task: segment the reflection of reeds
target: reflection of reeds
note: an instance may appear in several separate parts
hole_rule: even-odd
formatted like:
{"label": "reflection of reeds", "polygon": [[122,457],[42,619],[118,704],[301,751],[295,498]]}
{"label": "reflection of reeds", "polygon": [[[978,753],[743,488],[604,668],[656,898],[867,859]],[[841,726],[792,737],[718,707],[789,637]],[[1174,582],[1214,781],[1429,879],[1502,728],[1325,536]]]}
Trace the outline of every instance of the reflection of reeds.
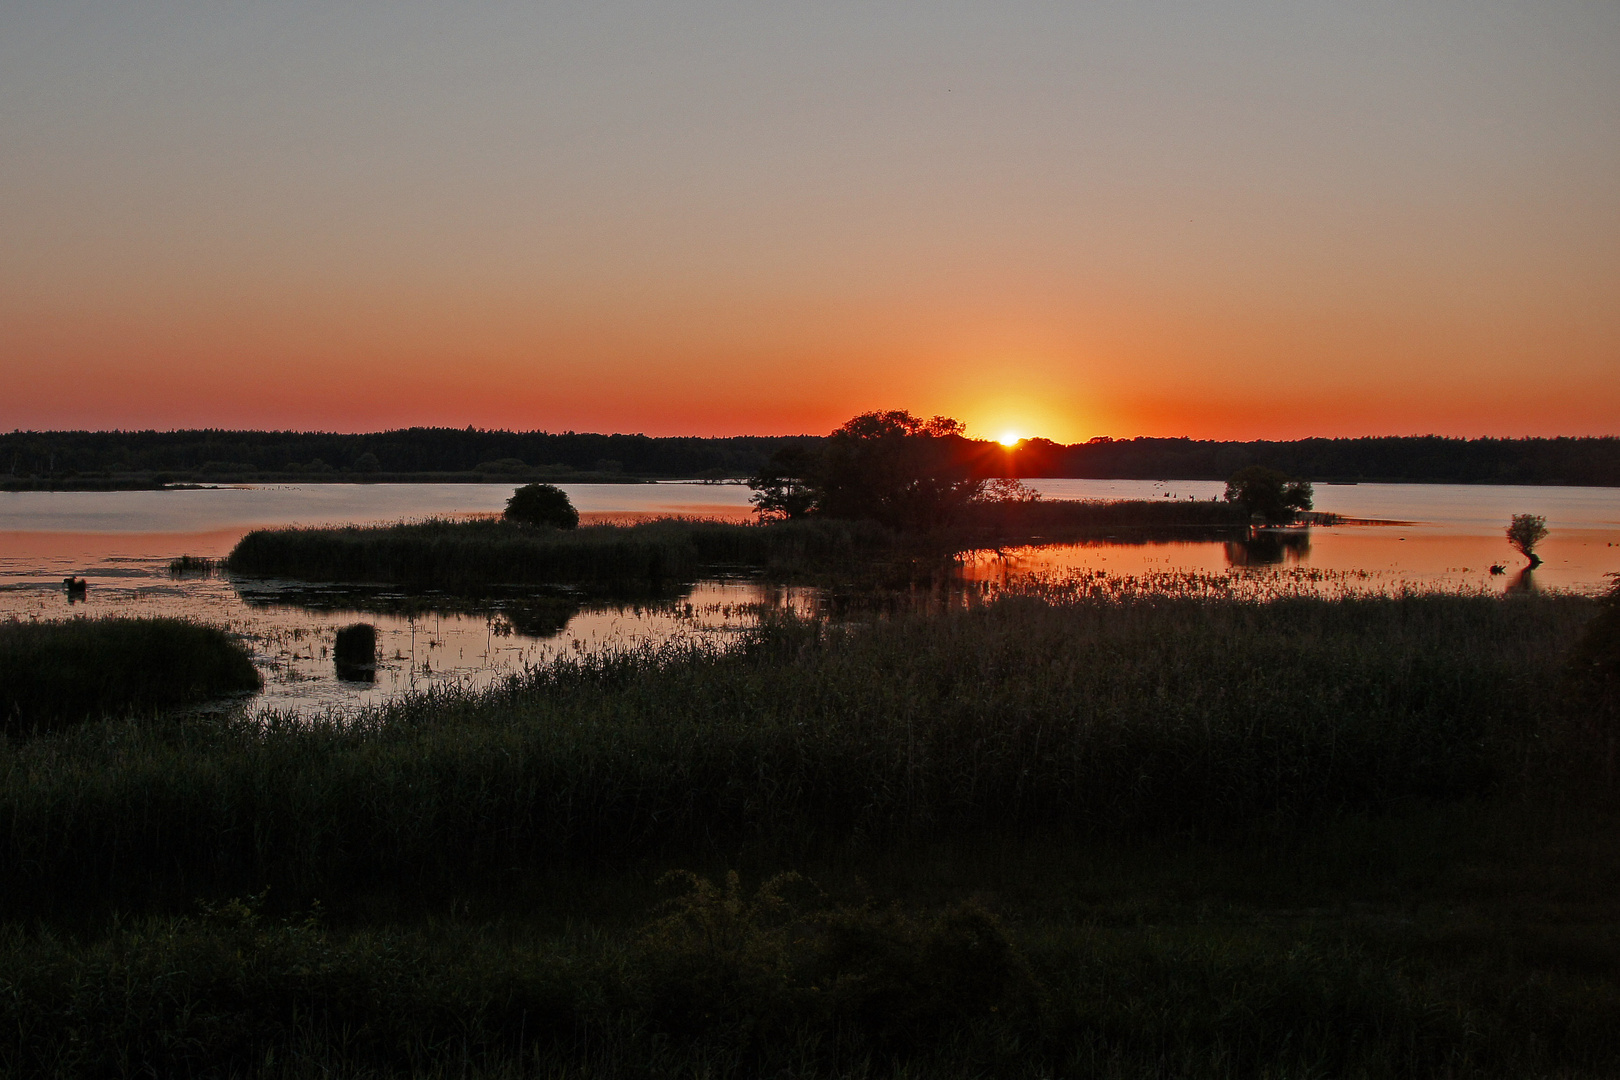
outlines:
{"label": "reflection of reeds", "polygon": [[169,574],[174,577],[189,576],[207,576],[213,574],[218,566],[218,561],[211,558],[184,555],[169,562],[168,567]]}
{"label": "reflection of reeds", "polygon": [[258,688],[259,678],[244,647],[224,631],[176,619],[108,619],[47,623],[0,622],[0,715],[8,732],[29,732],[67,725],[95,715],[157,709]]}

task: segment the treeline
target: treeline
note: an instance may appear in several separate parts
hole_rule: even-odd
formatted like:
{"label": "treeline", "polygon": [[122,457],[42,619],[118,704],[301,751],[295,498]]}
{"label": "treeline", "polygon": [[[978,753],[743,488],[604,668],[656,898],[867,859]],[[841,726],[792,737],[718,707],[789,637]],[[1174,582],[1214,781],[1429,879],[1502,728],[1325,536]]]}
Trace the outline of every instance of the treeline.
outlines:
{"label": "treeline", "polygon": [[[647,435],[494,431],[471,428],[416,428],[365,434],[207,430],[178,431],[16,432],[0,435],[0,479],[10,485],[135,474],[171,474],[174,479],[265,475],[321,477],[344,473],[375,474],[378,479],[428,473],[478,474],[539,472],[658,477],[743,477],[757,473],[776,452],[792,445],[818,446],[820,436],[651,437]],[[1258,463],[1304,479],[1620,486],[1620,437],[1461,439],[1425,436],[1235,442],[1164,438],[1100,439],[1070,446],[1036,438],[1009,452],[992,443],[974,443],[972,457],[987,476],[1225,480],[1240,468]]]}
{"label": "treeline", "polygon": [[1418,481],[1462,483],[1620,485],[1620,437],[1469,439],[1421,436],[1223,442],[1177,438],[1096,439],[1084,444],[1066,445],[1031,439],[1014,454],[1017,475],[1133,479],[1225,479],[1246,466],[1263,465],[1299,478],[1321,481]]}
{"label": "treeline", "polygon": [[636,434],[518,432],[469,428],[415,428],[363,434],[215,430],[26,432],[0,433],[0,472],[15,478],[48,478],[101,473],[168,473],[205,476],[259,473],[323,475],[335,472],[412,474],[417,473],[519,473],[532,469],[666,477],[747,476],[780,447],[814,438],[740,436],[727,438],[653,437]]}

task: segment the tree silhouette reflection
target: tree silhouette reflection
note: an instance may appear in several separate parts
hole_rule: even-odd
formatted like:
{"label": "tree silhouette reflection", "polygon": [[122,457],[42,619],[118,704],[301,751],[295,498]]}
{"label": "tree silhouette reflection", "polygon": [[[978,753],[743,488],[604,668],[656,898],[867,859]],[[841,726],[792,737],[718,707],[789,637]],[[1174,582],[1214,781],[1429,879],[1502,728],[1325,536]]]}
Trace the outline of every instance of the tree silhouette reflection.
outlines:
{"label": "tree silhouette reflection", "polygon": [[1246,540],[1225,542],[1225,553],[1229,565],[1235,567],[1257,567],[1299,563],[1310,553],[1310,533],[1304,530],[1255,529]]}

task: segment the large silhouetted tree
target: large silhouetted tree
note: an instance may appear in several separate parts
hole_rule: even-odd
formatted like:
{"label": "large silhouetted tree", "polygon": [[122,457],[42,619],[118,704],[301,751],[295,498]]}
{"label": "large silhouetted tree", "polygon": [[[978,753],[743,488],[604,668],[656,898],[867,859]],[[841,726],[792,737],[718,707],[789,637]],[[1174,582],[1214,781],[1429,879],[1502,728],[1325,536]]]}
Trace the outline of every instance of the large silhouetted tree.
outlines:
{"label": "large silhouetted tree", "polygon": [[1241,469],[1228,480],[1225,492],[1226,500],[1240,505],[1252,515],[1261,516],[1267,523],[1278,524],[1292,520],[1298,512],[1311,509],[1313,502],[1313,488],[1308,481],[1292,479],[1282,472],[1262,466],[1255,465]]}
{"label": "large silhouetted tree", "polygon": [[960,508],[979,494],[983,486],[982,471],[973,468],[978,445],[963,437],[963,425],[954,419],[938,416],[925,420],[901,409],[857,415],[828,436],[816,451],[806,449],[801,456],[782,454],[750,481],[756,492],[752,500],[763,517],[794,517],[814,512],[837,518],[873,520],[897,529],[924,530],[948,524]]}

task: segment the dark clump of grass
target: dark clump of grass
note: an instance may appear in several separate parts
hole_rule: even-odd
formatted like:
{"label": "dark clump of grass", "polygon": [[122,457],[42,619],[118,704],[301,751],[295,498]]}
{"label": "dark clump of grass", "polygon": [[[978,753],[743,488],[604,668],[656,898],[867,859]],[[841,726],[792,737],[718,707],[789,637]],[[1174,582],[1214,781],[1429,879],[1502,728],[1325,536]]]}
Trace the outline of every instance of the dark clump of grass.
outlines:
{"label": "dark clump of grass", "polygon": [[0,622],[0,713],[6,733],[17,734],[49,730],[100,716],[149,711],[257,689],[261,680],[244,646],[222,630],[181,620],[108,618],[47,622]]}
{"label": "dark clump of grass", "polygon": [[630,525],[598,525],[569,530],[537,528],[506,520],[433,521],[370,527],[256,530],[243,537],[226,561],[229,569],[242,574],[312,580],[382,582],[453,588],[509,584],[577,583],[610,587],[624,583],[640,587],[693,578],[701,568],[733,566],[772,569],[845,564],[883,550],[891,540],[884,531],[870,524],[826,521],[747,525],[689,519],[665,519]]}
{"label": "dark clump of grass", "polygon": [[334,660],[341,665],[365,665],[376,663],[377,640],[376,627],[368,623],[355,623],[338,630],[335,635],[333,649]]}
{"label": "dark clump of grass", "polygon": [[918,843],[976,831],[1017,837],[1216,832],[1248,823],[1486,796],[1513,782],[1561,740],[1558,666],[1594,605],[1577,597],[1520,601],[1439,596],[1329,601],[1059,600],[1017,596],[942,615],[901,615],[864,627],[770,626],[741,649],[670,648],[556,662],[484,694],[449,692],[408,699],[352,716],[108,734],[95,730],[14,753],[0,782],[0,818],[14,823],[0,842],[0,899],[24,905],[222,894],[272,886],[285,895],[321,895],[405,882],[424,891],[511,879],[513,868],[590,867],[646,858],[766,857],[791,860],[834,847]]}

